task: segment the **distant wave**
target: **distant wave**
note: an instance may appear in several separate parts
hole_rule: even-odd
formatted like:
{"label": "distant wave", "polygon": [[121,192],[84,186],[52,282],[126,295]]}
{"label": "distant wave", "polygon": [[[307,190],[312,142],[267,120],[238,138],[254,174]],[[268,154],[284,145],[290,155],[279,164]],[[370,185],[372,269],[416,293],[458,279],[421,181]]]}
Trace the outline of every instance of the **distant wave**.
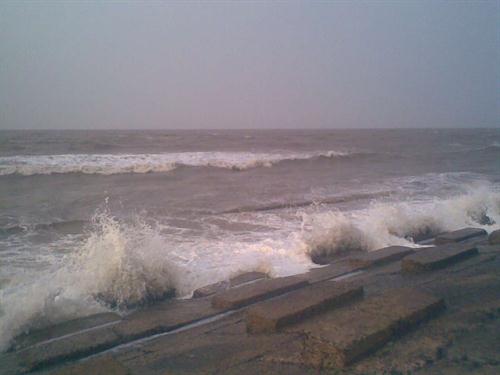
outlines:
{"label": "distant wave", "polygon": [[84,227],[88,222],[84,220],[70,220],[66,221],[60,221],[48,223],[35,224],[31,225],[13,225],[2,227],[0,225],[0,236],[5,235],[12,235],[24,232],[33,231],[51,230],[65,234],[76,233],[80,233]]}
{"label": "distant wave", "polygon": [[320,158],[344,158],[355,154],[341,151],[320,151],[316,152],[291,152],[269,153],[234,152],[189,152],[154,154],[74,154],[0,157],[0,176],[11,175],[25,175],[23,176],[75,173],[107,175],[129,173],[168,172],[180,166],[211,167],[240,170],[258,167],[270,167],[275,164],[283,161],[304,160]]}
{"label": "distant wave", "polygon": [[362,193],[357,193],[344,196],[340,196],[320,198],[313,200],[306,200],[287,202],[278,202],[259,205],[247,206],[243,206],[234,208],[217,213],[219,214],[237,213],[248,212],[253,212],[268,211],[289,208],[299,208],[313,205],[334,204],[349,202],[358,200],[376,198],[388,196],[393,192],[391,191],[384,191],[380,192]]}
{"label": "distant wave", "polygon": [[494,142],[487,145],[482,146],[470,147],[464,147],[460,144],[450,144],[450,146],[459,147],[463,147],[462,149],[457,149],[447,152],[454,153],[468,153],[475,152],[473,153],[480,152],[498,152],[500,149],[500,143],[498,142]]}
{"label": "distant wave", "polygon": [[500,143],[496,142],[493,142],[493,143],[484,147],[478,149],[478,151],[487,150],[496,150],[500,149]]}

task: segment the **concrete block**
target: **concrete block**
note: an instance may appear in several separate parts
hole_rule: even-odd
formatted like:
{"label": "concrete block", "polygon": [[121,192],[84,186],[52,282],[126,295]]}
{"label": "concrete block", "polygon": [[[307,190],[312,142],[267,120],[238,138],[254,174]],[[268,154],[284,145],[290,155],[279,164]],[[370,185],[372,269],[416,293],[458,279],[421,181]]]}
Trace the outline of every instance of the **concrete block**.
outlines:
{"label": "concrete block", "polygon": [[350,260],[346,259],[347,260],[341,260],[323,267],[318,268],[314,268],[309,271],[305,275],[311,284],[320,282],[338,277],[349,273],[358,271],[364,268],[358,264],[353,264]]}
{"label": "concrete block", "polygon": [[80,331],[106,324],[119,321],[122,318],[117,314],[109,312],[107,313],[101,313],[67,321],[55,325],[32,331],[17,337],[14,342],[11,348],[13,350],[19,350],[38,343]]}
{"label": "concrete block", "polygon": [[466,240],[476,237],[482,237],[487,235],[487,233],[484,229],[478,228],[466,228],[458,230],[449,232],[438,235],[433,242],[437,245],[460,242]]}
{"label": "concrete block", "polygon": [[350,258],[349,260],[353,265],[365,268],[382,265],[400,260],[406,256],[415,252],[415,250],[411,248],[402,246],[390,246],[377,250],[368,252],[356,257]]}
{"label": "concrete block", "polygon": [[228,281],[222,281],[220,282],[215,283],[196,289],[193,293],[193,298],[201,298],[210,296],[227,289],[231,286],[230,285]]}
{"label": "concrete block", "polygon": [[465,244],[450,244],[441,246],[423,249],[415,253],[404,258],[401,264],[402,273],[418,273],[443,268],[478,254],[478,250],[475,245]]}
{"label": "concrete block", "polygon": [[398,337],[419,323],[431,317],[446,307],[441,299],[414,289],[401,289],[393,291],[381,296],[375,296],[353,305],[323,314],[317,319],[295,326],[292,330],[302,332],[305,336],[302,358],[305,364],[320,368],[341,368],[347,366],[380,348],[389,341]]}
{"label": "concrete block", "polygon": [[236,287],[240,285],[268,277],[268,275],[264,273],[258,272],[247,272],[230,279],[229,281],[223,281],[205,286],[200,288],[196,289],[193,294],[193,298],[200,298],[209,296],[217,293],[232,287]]}
{"label": "concrete block", "polygon": [[171,300],[146,309],[137,311],[124,318],[124,320],[113,326],[114,331],[126,342],[155,334],[169,331],[183,326],[216,315],[222,311],[212,307],[210,300],[204,299],[191,299],[189,300]]}
{"label": "concrete block", "polygon": [[246,323],[247,331],[253,333],[274,332],[286,326],[303,320],[313,315],[326,310],[331,309],[361,297],[363,294],[363,287],[351,285],[346,283],[336,283],[329,281],[324,282],[305,287],[282,296],[277,297],[273,299],[259,303],[249,308],[246,315]]}
{"label": "concrete block", "polygon": [[48,365],[54,364],[60,361],[78,358],[96,353],[114,346],[120,343],[120,337],[113,331],[111,327],[106,328],[86,331],[84,332],[30,347],[15,353],[18,358],[22,368],[27,371],[32,371]]}
{"label": "concrete block", "polygon": [[277,296],[308,285],[308,283],[305,277],[301,275],[293,276],[280,278],[259,280],[254,283],[244,285],[240,287],[226,290],[212,297],[212,306],[216,308],[225,309],[231,309],[243,307],[263,300]]}

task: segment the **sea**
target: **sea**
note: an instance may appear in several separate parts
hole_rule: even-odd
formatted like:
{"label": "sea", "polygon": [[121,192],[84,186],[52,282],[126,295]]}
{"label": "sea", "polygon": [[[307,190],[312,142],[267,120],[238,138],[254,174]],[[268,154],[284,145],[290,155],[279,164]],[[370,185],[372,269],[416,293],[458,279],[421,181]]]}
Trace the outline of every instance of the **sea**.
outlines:
{"label": "sea", "polygon": [[0,350],[7,350],[14,336],[51,324],[104,311],[114,311],[125,314],[175,291],[175,298],[190,298],[195,289],[249,271],[261,271],[275,277],[297,274],[319,266],[312,261],[316,256],[341,257],[352,251],[370,251],[390,245],[420,246],[418,240],[445,231],[468,227],[480,227],[490,231],[500,228],[500,129],[395,129],[365,130],[178,130],[0,131]]}

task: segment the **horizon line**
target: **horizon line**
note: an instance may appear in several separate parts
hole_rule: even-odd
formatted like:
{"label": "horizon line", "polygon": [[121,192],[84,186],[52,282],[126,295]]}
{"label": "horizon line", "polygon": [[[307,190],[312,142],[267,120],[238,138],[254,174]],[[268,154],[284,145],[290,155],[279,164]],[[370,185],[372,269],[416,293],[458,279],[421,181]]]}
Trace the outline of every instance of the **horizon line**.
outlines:
{"label": "horizon line", "polygon": [[0,129],[0,131],[114,131],[118,130],[121,131],[201,131],[282,131],[299,130],[297,131],[309,130],[313,131],[318,130],[483,130],[496,129],[500,130],[500,125],[498,126],[464,127],[388,127],[376,128],[362,127],[350,128],[346,127],[332,128],[317,127],[313,128],[10,128]]}

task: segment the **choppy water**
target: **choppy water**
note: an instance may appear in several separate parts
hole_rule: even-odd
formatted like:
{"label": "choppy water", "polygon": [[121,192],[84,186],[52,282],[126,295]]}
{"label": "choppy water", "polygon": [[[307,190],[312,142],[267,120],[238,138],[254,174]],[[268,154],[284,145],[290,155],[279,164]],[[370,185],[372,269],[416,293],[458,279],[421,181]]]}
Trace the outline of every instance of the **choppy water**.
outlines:
{"label": "choppy water", "polygon": [[391,244],[414,245],[412,239],[422,234],[470,226],[482,227],[489,231],[500,228],[500,129],[483,130],[379,130],[285,131],[4,131],[0,132],[0,347],[5,348],[12,336],[30,328],[119,306],[123,310],[129,305],[159,296],[174,287],[179,297],[189,296],[195,288],[247,271],[257,270],[280,276],[303,272],[314,266],[309,255],[316,253],[334,254],[355,249],[371,250]]}

